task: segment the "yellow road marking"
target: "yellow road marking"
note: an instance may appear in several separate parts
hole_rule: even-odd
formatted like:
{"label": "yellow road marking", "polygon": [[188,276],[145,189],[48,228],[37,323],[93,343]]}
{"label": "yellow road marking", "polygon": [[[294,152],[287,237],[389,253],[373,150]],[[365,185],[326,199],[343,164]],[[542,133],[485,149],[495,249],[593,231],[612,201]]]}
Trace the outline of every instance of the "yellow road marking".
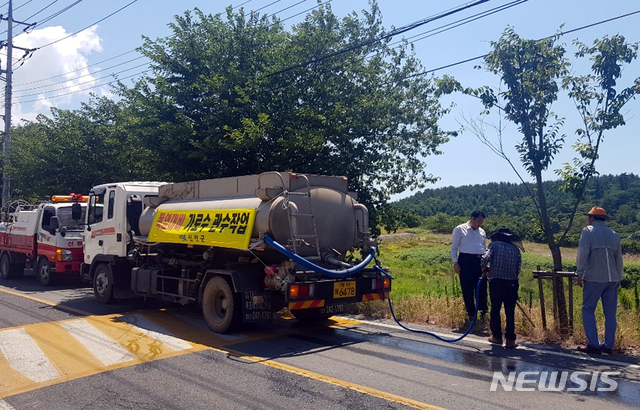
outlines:
{"label": "yellow road marking", "polygon": [[2,396],[2,391],[9,388],[13,386],[28,386],[33,385],[34,382],[11,367],[9,361],[3,356],[5,355],[0,354],[0,399]]}
{"label": "yellow road marking", "polygon": [[[60,326],[59,322],[54,322],[23,326],[40,346],[60,373],[62,377],[41,383],[35,383],[13,370],[2,355],[0,355],[0,399],[55,384],[103,372],[135,365],[159,359],[206,350],[213,350],[224,354],[228,354],[284,371],[327,383],[400,404],[420,409],[433,410],[444,410],[443,408],[364,386],[263,358],[249,355],[223,346],[227,345],[272,337],[280,337],[284,335],[252,332],[244,338],[230,341],[210,332],[205,331],[174,317],[163,310],[159,311],[144,312],[146,317],[191,344],[193,348],[180,351],[173,351],[154,339],[149,338],[134,327],[118,319],[119,314],[92,317],[90,313],[24,294],[1,289],[0,291],[87,316],[88,321],[139,358],[138,359],[109,366],[103,366],[78,342]],[[342,318],[332,318],[333,323],[328,327],[337,328],[358,324],[359,321]],[[290,333],[299,333],[299,330],[293,329]]]}
{"label": "yellow road marking", "polygon": [[76,374],[85,374],[90,373],[95,369],[101,368],[102,364],[92,355],[88,353],[84,346],[81,344],[57,322],[52,322],[48,323],[43,323],[36,326],[29,326],[25,328],[40,347],[56,369],[63,376],[70,376]]}
{"label": "yellow road marking", "polygon": [[255,356],[246,355],[241,352],[225,349],[229,353],[233,355],[253,362],[263,364],[281,370],[324,382],[362,393],[389,401],[408,406],[420,409],[431,410],[446,410],[443,408],[439,407],[400,396],[346,381],[281,363],[271,360]]}
{"label": "yellow road marking", "polygon": [[38,302],[64,310],[86,316],[90,316],[91,313],[78,309],[71,307],[66,306],[53,302],[22,293],[0,288],[0,292],[2,292],[16,296],[21,297]]}
{"label": "yellow road marking", "polygon": [[[103,316],[92,316],[81,319],[71,319],[63,321],[25,325],[19,327],[24,328],[44,352],[53,366],[60,373],[60,377],[44,382],[36,383],[23,376],[12,368],[4,356],[0,353],[0,399],[55,384],[103,372],[139,364],[151,361],[209,349],[207,346],[190,343],[193,348],[177,351],[173,350],[154,339],[147,337],[138,329],[118,319],[121,314],[114,314]],[[107,366],[99,362],[87,349],[62,327],[60,323],[77,321],[86,320],[134,355],[136,359]]]}

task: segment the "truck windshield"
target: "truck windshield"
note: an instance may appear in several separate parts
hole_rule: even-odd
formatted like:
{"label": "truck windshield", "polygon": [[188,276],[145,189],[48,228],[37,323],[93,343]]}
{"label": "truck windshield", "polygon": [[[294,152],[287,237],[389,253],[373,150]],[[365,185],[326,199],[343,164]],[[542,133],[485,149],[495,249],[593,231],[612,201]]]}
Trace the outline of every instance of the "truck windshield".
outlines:
{"label": "truck windshield", "polygon": [[101,222],[103,219],[103,212],[104,204],[106,189],[104,190],[95,191],[90,193],[88,208],[88,224],[93,224]]}
{"label": "truck windshield", "polygon": [[57,208],[57,214],[59,221],[60,227],[65,227],[69,230],[78,229],[82,229],[82,221],[84,221],[86,213],[86,206],[82,206],[81,220],[75,221],[72,218],[72,210],[71,206]]}

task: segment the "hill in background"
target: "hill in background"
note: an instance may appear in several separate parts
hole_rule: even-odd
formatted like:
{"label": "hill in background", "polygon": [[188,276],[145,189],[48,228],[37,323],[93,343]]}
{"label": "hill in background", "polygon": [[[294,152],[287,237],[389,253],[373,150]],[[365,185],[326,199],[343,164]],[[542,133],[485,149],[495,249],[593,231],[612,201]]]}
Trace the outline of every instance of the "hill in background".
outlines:
{"label": "hill in background", "polygon": [[[507,226],[526,239],[537,242],[545,242],[537,220],[537,212],[528,190],[534,193],[534,184],[519,184],[502,182],[454,187],[427,189],[412,196],[395,202],[391,205],[399,211],[400,225],[407,228],[421,227],[435,232],[450,233],[456,225],[465,221],[474,210],[483,210],[487,215],[484,227],[487,232],[491,232],[502,226]],[[581,229],[587,224],[586,218],[581,215],[593,206],[602,206],[613,219],[607,224],[618,232],[623,239],[623,247],[626,252],[640,252],[640,176],[624,173],[619,175],[607,175],[596,177],[590,181],[585,199],[581,202],[571,230],[564,244],[566,246],[576,246],[578,241]],[[566,226],[574,205],[573,197],[561,189],[562,181],[549,181],[544,184],[553,229],[558,236]]]}

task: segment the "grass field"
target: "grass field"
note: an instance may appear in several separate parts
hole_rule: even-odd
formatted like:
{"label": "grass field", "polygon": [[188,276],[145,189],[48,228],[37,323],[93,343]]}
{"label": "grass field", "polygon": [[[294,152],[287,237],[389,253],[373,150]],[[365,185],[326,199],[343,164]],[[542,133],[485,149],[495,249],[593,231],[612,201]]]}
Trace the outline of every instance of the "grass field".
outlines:
{"label": "grass field", "polygon": [[[383,236],[379,248],[379,259],[395,278],[391,297],[396,315],[405,322],[426,323],[456,329],[462,327],[466,315],[463,306],[458,277],[454,274],[450,256],[450,235],[417,232],[411,235]],[[519,338],[541,343],[555,343],[569,347],[586,342],[582,325],[581,311],[582,291],[578,286],[573,286],[574,300],[574,330],[571,336],[562,336],[553,317],[553,305],[551,280],[544,280],[544,292],[547,326],[547,330],[543,330],[537,278],[533,278],[532,272],[540,266],[541,270],[551,270],[553,265],[549,249],[546,245],[526,242],[520,279],[519,303],[533,322],[534,327],[520,310],[516,308],[516,332]],[[637,287],[619,289],[618,324],[616,348],[635,354],[640,350],[640,304]],[[389,308],[386,302],[379,301],[357,304],[357,313],[373,317],[390,317]],[[576,248],[562,248],[562,254],[565,270],[575,270]],[[640,257],[636,255],[624,255],[625,271],[640,272]],[[603,316],[600,304],[596,312],[599,329],[603,331]],[[565,291],[568,306],[568,285],[565,279]]]}

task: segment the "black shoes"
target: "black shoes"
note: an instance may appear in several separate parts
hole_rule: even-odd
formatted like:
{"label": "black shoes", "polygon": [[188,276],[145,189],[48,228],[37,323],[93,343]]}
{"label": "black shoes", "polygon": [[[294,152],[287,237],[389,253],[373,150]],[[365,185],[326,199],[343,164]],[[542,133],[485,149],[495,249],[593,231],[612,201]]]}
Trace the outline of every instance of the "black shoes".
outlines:
{"label": "black shoes", "polygon": [[[602,348],[600,347],[594,347],[588,344],[583,346],[578,346],[577,349],[578,351],[589,354],[601,354]],[[610,349],[606,349],[610,351],[612,350]]]}

